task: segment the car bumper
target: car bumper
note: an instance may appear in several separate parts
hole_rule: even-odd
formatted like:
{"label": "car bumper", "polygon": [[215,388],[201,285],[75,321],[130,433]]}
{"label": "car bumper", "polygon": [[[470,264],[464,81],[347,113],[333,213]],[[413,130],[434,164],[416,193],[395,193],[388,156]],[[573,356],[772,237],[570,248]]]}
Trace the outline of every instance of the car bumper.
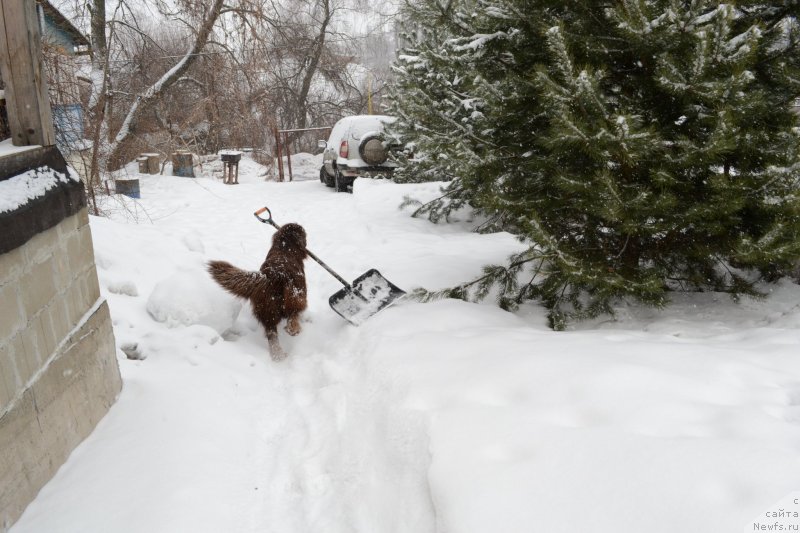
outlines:
{"label": "car bumper", "polygon": [[391,175],[393,172],[395,167],[383,166],[370,166],[356,167],[338,166],[343,176],[352,177],[384,175]]}

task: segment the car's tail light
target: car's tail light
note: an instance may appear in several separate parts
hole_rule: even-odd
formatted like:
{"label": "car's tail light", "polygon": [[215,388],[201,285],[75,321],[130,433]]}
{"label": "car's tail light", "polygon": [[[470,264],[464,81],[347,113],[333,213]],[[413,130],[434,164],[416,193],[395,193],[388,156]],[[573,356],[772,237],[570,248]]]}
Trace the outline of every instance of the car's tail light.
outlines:
{"label": "car's tail light", "polygon": [[340,143],[339,156],[343,158],[347,158],[349,153],[349,148],[348,141],[344,140]]}

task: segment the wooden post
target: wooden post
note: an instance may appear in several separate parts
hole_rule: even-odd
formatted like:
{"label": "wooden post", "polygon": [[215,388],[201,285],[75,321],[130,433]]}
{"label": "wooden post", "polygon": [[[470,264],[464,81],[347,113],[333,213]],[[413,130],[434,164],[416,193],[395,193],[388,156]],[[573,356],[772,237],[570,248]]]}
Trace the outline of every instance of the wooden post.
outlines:
{"label": "wooden post", "polygon": [[50,146],[55,144],[53,121],[48,96],[47,80],[43,73],[41,61],[41,33],[35,0],[1,0],[0,5],[0,73],[4,81],[10,132],[13,144],[17,146],[37,145]]}
{"label": "wooden post", "polygon": [[284,173],[282,157],[281,140],[277,125],[274,129],[274,133],[276,141],[277,161],[279,177],[278,181],[283,182],[284,180]]}
{"label": "wooden post", "polygon": [[147,157],[147,174],[160,174],[160,153],[142,153],[141,157]]}
{"label": "wooden post", "polygon": [[290,151],[291,153],[291,144],[289,141],[289,135],[290,134],[286,133],[284,139],[285,139],[286,153],[287,162],[289,175],[289,181],[293,181],[291,158]]}

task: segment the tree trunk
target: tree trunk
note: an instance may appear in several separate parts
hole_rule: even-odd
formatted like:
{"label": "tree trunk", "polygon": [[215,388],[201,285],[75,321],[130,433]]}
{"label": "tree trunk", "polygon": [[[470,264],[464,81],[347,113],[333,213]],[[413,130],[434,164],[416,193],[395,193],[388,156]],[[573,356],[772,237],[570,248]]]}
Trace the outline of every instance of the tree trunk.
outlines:
{"label": "tree trunk", "polygon": [[137,97],[127,114],[120,129],[111,143],[109,154],[109,165],[113,170],[125,163],[121,159],[126,145],[135,132],[138,119],[145,114],[175,82],[179,80],[195,61],[207,42],[224,4],[224,0],[214,0],[206,15],[196,35],[195,40],[190,48],[180,61],[157,81]]}
{"label": "tree trunk", "polygon": [[641,255],[641,246],[639,240],[636,236],[629,235],[622,254],[622,269],[626,276],[634,275],[638,271]]}
{"label": "tree trunk", "polygon": [[[325,38],[327,33],[327,29],[332,17],[331,6],[329,0],[323,0],[324,12],[324,16],[317,36],[314,42],[314,47],[310,59],[309,64],[304,75],[300,92],[297,97],[297,117],[296,128],[301,129],[306,127],[307,123],[307,116],[308,96],[313,78],[317,71],[320,60],[325,47]],[[292,135],[293,141],[296,135]]]}

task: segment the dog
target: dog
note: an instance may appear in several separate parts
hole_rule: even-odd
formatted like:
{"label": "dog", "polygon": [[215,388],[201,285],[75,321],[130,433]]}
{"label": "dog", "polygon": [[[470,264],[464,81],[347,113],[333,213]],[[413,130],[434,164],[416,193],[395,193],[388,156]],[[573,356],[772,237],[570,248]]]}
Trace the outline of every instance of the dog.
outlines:
{"label": "dog", "polygon": [[306,249],[306,233],[302,226],[295,223],[290,223],[283,226],[273,235],[271,248],[258,272],[246,271],[238,268],[225,261],[209,261],[208,270],[213,279],[226,290],[236,296],[249,300],[256,318],[264,328],[272,360],[283,360],[287,355],[281,347],[278,340],[277,328],[282,319],[286,320],[285,331],[293,337],[301,332],[300,316],[307,306],[307,289],[303,262],[308,256]]}

